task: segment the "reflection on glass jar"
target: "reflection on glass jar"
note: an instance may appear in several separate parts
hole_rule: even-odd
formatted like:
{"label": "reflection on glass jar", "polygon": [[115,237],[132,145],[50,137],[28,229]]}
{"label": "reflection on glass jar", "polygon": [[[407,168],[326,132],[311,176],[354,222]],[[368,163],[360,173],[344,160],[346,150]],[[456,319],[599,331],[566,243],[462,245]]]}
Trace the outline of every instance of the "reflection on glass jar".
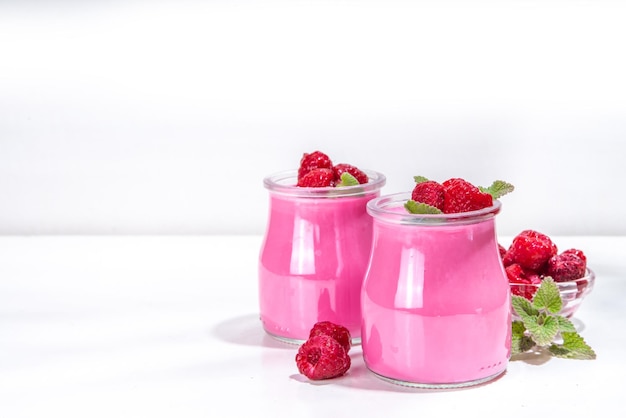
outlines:
{"label": "reflection on glass jar", "polygon": [[380,377],[395,383],[418,387],[445,388],[469,386],[490,380],[505,372],[510,356],[510,337],[511,317],[509,285],[499,256],[495,226],[495,216],[502,207],[498,200],[491,207],[467,213],[432,215],[409,214],[402,205],[411,197],[409,192],[376,198],[368,203],[368,211],[374,220],[373,248],[362,292],[362,340],[364,360],[368,368]]}
{"label": "reflection on glass jar", "polygon": [[366,207],[367,202],[379,196],[386,179],[381,173],[365,170],[369,178],[369,183],[345,187],[303,188],[295,186],[297,175],[295,171],[281,173],[265,178],[264,184],[269,193],[269,217],[259,259],[259,288],[260,316],[264,329],[271,335],[286,342],[300,343],[308,338],[310,329],[318,321],[330,321],[345,326],[351,333],[354,342],[360,342],[361,321],[360,292],[371,249],[372,229],[372,218],[367,214]]}

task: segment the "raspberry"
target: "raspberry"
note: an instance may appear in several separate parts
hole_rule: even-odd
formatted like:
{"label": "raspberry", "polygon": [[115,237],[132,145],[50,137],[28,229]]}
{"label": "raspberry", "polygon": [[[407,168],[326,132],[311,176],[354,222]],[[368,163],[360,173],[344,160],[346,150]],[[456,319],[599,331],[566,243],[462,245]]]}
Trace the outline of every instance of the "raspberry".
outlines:
{"label": "raspberry", "polygon": [[328,155],[320,151],[315,151],[311,153],[304,153],[300,161],[300,165],[298,171],[298,181],[300,181],[306,174],[315,169],[320,168],[332,169],[333,165],[331,160]]}
{"label": "raspberry", "polygon": [[546,275],[550,276],[557,282],[562,282],[579,279],[585,276],[586,272],[586,261],[581,258],[574,252],[564,252],[549,259],[547,264]]}
{"label": "raspberry", "polygon": [[339,181],[342,173],[347,172],[353,176],[360,184],[364,184],[368,182],[368,178],[367,174],[358,168],[354,166],[349,164],[342,163],[334,166],[333,170],[335,174],[335,181]]}
{"label": "raspberry", "polygon": [[527,269],[541,271],[550,258],[557,254],[557,247],[548,236],[532,230],[524,230],[513,239],[512,243],[504,257],[504,265],[508,265],[516,263]]}
{"label": "raspberry", "polygon": [[327,335],[315,335],[301,345],[295,358],[299,372],[312,380],[320,380],[333,378],[345,374],[350,367],[351,363],[351,359],[340,343],[333,338]]}
{"label": "raspberry", "polygon": [[463,179],[457,178],[452,178],[441,183],[444,189],[444,198],[443,213],[454,213],[467,212],[482,209],[493,205],[493,199],[491,195],[480,191],[480,189]]}
{"label": "raspberry", "polygon": [[322,321],[324,322],[319,322],[314,325],[310,332],[309,338],[318,335],[326,335],[331,337],[341,344],[341,345],[348,354],[351,346],[351,337],[350,333],[348,329],[340,325],[335,324],[329,321]]}
{"label": "raspberry", "polygon": [[563,254],[567,254],[571,253],[576,255],[582,260],[586,263],[587,260],[586,256],[582,250],[571,248],[573,249],[570,249],[563,251]]}
{"label": "raspberry", "polygon": [[506,267],[505,270],[509,283],[516,284],[519,286],[511,286],[511,292],[516,295],[521,296],[531,301],[538,288],[531,285],[539,285],[541,282],[541,277],[534,271],[525,269],[518,264],[514,263]]}
{"label": "raspberry", "polygon": [[429,180],[422,182],[416,184],[412,192],[411,199],[417,202],[424,203],[437,208],[443,211],[444,209],[444,187],[436,181]]}
{"label": "raspberry", "polygon": [[[502,245],[498,243],[498,249],[501,259],[504,260],[504,257],[507,251],[507,249]],[[506,268],[506,265],[505,266]]]}
{"label": "raspberry", "polygon": [[312,170],[298,180],[297,186],[302,187],[334,187],[335,183],[334,178],[334,174],[331,169],[323,168],[318,168]]}

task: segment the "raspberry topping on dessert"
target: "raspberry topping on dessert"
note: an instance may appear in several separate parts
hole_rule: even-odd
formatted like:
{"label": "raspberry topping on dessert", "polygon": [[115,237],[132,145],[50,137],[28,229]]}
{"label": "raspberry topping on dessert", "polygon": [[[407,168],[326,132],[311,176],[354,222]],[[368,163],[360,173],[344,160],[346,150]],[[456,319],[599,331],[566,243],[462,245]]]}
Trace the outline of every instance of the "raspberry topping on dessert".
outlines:
{"label": "raspberry topping on dessert", "polygon": [[298,180],[297,186],[302,187],[334,187],[335,183],[335,176],[332,169],[324,168],[317,168],[308,172],[308,173]]}
{"label": "raspberry topping on dessert", "polygon": [[497,199],[514,190],[514,186],[502,180],[496,180],[488,187],[479,187],[461,178],[451,178],[441,183],[434,181],[422,176],[414,176],[415,185],[411,194],[411,198],[405,203],[405,208],[409,213],[418,214],[448,214],[475,211],[493,206],[493,200]]}
{"label": "raspberry topping on dessert", "polygon": [[335,175],[335,181],[339,181],[341,179],[341,175],[346,172],[353,176],[357,180],[359,184],[364,184],[368,182],[368,178],[367,174],[358,168],[349,164],[342,163],[334,165],[333,169]]}
{"label": "raspberry topping on dessert", "polygon": [[442,211],[444,210],[444,187],[440,183],[430,180],[417,183],[412,191],[411,197],[414,201],[427,204]]}
{"label": "raspberry topping on dessert", "polygon": [[320,151],[315,151],[311,153],[304,153],[300,161],[298,172],[298,181],[303,178],[306,174],[315,169],[321,168],[332,169],[333,165],[331,160],[328,155]]}
{"label": "raspberry topping on dessert", "polygon": [[297,187],[338,187],[351,186],[368,183],[369,179],[367,175],[364,171],[353,165],[344,163],[334,165],[328,155],[320,151],[315,151],[311,153],[304,153],[300,161],[297,177]]}
{"label": "raspberry topping on dessert", "polygon": [[443,182],[442,185],[444,189],[444,200],[443,213],[454,213],[467,212],[482,209],[493,205],[493,199],[491,195],[483,192],[477,187],[463,179],[457,178],[453,178]]}

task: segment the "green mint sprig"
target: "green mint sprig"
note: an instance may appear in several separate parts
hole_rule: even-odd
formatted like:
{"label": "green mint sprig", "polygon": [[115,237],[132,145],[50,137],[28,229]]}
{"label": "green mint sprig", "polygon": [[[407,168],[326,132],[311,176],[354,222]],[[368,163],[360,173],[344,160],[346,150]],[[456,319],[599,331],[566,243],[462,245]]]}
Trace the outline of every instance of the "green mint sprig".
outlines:
{"label": "green mint sprig", "polygon": [[[594,351],[577,332],[574,326],[570,320],[558,314],[563,304],[558,287],[550,276],[544,278],[531,302],[522,296],[512,295],[512,306],[519,319],[512,322],[512,356],[521,354],[528,351],[539,348],[547,349],[548,353],[555,357],[571,359],[595,359],[597,355]],[[559,335],[562,339],[561,344],[555,341]]]}
{"label": "green mint sprig", "polygon": [[404,205],[405,209],[412,214],[439,214],[444,213],[439,209],[430,205],[412,200],[408,200]]}
{"label": "green mint sprig", "polygon": [[495,180],[489,187],[485,187],[479,186],[478,187],[481,192],[490,194],[494,199],[498,199],[503,196],[514,191],[514,186],[511,184],[501,180]]}
{"label": "green mint sprig", "polygon": [[359,182],[354,176],[347,172],[343,172],[340,177],[340,181],[336,184],[336,187],[339,187],[354,186],[359,184]]}

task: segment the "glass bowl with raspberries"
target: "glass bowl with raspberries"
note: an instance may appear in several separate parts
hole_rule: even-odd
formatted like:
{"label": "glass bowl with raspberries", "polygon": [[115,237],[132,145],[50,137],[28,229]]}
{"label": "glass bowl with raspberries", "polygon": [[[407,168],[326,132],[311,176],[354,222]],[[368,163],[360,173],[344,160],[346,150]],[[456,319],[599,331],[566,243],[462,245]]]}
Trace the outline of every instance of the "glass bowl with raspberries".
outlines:
{"label": "glass bowl with raspberries", "polygon": [[552,277],[559,289],[563,305],[559,314],[570,319],[579,308],[583,300],[593,289],[596,277],[594,272],[587,265],[587,258],[583,251],[579,249],[572,248],[559,252],[558,248],[549,236],[533,230],[524,230],[513,238],[512,242],[508,249],[500,245],[500,252],[505,270],[510,284],[512,294],[531,300],[534,296],[545,277]]}

